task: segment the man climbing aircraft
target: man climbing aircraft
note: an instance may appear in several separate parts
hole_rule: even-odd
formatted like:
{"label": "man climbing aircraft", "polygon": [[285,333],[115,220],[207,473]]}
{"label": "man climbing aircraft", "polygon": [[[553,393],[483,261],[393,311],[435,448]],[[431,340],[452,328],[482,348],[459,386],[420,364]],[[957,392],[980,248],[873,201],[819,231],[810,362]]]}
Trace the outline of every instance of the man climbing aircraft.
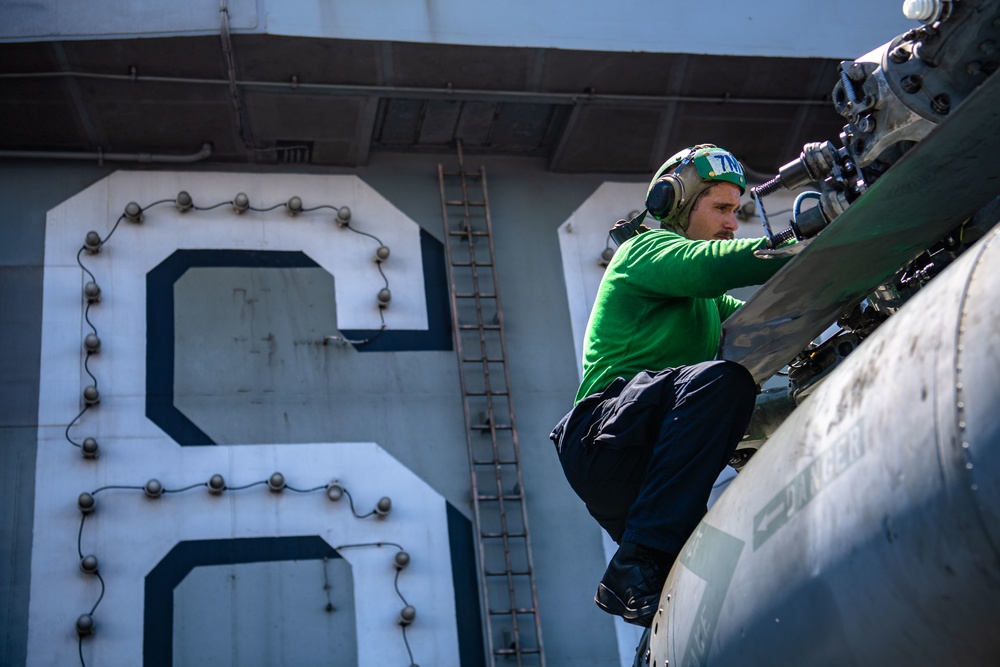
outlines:
{"label": "man climbing aircraft", "polygon": [[[787,260],[758,258],[753,251],[766,246],[766,239],[735,240],[736,213],[747,184],[743,167],[729,151],[703,143],[676,153],[655,173],[647,193],[646,212],[617,231],[630,235],[620,246],[606,270],[588,323],[583,356],[584,375],[573,408],[552,431],[567,480],[595,518],[619,546],[599,585],[594,601],[604,610],[637,625],[649,626],[656,611],[661,589],[679,551],[704,514],[713,483],[729,461],[748,424],[758,390],[749,372],[737,363],[714,360],[719,346],[722,322],[743,303],[724,293],[733,288],[764,283]],[[641,224],[647,214],[661,222],[661,229],[653,230]]]}

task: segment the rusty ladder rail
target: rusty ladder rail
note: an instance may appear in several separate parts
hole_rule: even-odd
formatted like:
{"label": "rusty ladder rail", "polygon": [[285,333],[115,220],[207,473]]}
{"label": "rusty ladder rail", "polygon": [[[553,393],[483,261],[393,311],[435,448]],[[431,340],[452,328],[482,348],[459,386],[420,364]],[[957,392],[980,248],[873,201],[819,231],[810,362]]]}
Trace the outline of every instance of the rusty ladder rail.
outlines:
{"label": "rusty ladder rail", "polygon": [[[458,359],[470,466],[480,588],[484,618],[488,666],[508,665],[544,667],[545,662],[514,411],[511,399],[503,315],[501,310],[485,170],[466,172],[461,143],[457,144],[459,171],[447,173],[439,163],[438,169],[454,338]],[[470,200],[470,190],[475,190],[476,198]]]}

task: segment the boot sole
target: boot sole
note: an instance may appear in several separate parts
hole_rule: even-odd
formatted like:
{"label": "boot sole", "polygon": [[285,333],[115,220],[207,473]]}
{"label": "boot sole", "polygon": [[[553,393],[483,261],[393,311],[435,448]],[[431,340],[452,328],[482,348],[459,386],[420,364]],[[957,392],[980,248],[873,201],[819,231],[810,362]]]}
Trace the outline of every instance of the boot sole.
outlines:
{"label": "boot sole", "polygon": [[650,603],[636,609],[631,608],[602,582],[599,586],[595,598],[595,602],[601,609],[610,614],[622,617],[626,622],[645,627],[649,626],[657,610],[658,604],[658,596]]}

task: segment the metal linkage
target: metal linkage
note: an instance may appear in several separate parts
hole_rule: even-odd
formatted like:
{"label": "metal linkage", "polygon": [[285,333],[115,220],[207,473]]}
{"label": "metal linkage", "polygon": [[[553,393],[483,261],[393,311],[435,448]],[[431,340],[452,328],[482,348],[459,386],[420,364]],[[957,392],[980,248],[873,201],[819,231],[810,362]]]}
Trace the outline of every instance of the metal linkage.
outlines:
{"label": "metal linkage", "polygon": [[503,316],[500,305],[485,169],[466,173],[460,142],[458,146],[459,171],[446,173],[440,164],[438,170],[450,291],[452,322],[459,365],[470,467],[480,584],[489,666],[513,664],[545,667],[543,645],[513,404],[511,399]]}

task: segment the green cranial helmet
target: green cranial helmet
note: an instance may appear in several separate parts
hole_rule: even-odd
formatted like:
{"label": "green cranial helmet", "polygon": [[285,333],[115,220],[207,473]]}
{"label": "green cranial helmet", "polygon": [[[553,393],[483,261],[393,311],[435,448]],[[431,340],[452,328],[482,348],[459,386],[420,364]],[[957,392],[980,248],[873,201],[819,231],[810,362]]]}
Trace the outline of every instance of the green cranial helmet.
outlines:
{"label": "green cranial helmet", "polygon": [[730,152],[711,144],[699,144],[676,153],[663,164],[654,176],[647,191],[646,207],[651,216],[661,221],[661,226],[682,233],[687,229],[691,208],[703,192],[718,182],[729,182],[738,186],[741,194],[745,193],[746,179],[743,166]]}

